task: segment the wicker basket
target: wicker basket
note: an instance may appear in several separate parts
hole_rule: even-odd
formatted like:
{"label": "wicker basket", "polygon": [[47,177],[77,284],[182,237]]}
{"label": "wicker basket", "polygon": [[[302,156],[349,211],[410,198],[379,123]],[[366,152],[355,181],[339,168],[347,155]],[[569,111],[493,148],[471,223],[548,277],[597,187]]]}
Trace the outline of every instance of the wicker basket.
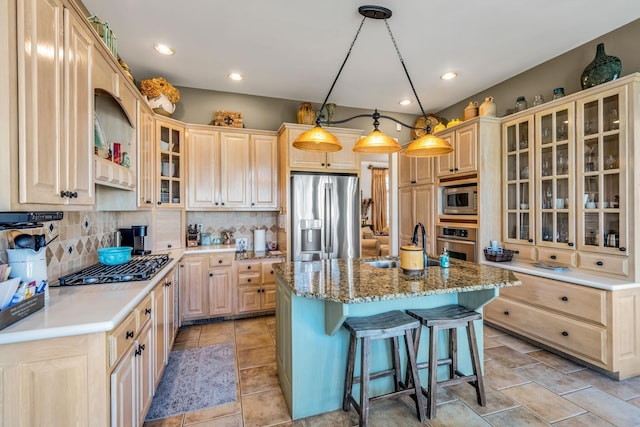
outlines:
{"label": "wicker basket", "polygon": [[485,248],[484,251],[485,259],[489,261],[498,262],[502,262],[511,261],[515,252],[516,251],[505,249],[499,251],[495,251]]}

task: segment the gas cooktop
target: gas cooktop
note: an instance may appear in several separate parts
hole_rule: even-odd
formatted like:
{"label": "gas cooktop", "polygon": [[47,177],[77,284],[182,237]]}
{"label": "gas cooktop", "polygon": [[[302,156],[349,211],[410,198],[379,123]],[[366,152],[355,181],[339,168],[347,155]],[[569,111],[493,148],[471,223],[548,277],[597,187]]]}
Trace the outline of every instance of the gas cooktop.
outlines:
{"label": "gas cooktop", "polygon": [[169,255],[165,254],[157,255],[134,256],[127,263],[116,265],[112,265],[96,264],[74,273],[59,278],[59,283],[61,286],[84,285],[112,283],[149,280],[166,264],[170,261]]}

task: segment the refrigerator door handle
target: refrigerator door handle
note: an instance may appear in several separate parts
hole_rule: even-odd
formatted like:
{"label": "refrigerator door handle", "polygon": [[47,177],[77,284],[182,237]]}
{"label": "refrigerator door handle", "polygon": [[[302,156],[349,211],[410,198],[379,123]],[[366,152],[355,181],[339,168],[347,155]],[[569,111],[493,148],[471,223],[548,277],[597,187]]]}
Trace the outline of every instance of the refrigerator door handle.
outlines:
{"label": "refrigerator door handle", "polygon": [[325,228],[325,251],[328,255],[329,259],[333,251],[332,232],[333,227],[332,220],[332,188],[331,184],[326,184],[325,189]]}

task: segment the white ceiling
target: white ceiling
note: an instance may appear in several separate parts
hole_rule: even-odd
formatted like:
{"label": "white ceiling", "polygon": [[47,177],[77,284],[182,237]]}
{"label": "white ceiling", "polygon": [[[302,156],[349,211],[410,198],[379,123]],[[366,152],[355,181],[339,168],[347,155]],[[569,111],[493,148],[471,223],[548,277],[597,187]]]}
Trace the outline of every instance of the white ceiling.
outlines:
{"label": "white ceiling", "polygon": [[[88,10],[107,22],[118,38],[118,53],[128,64],[137,80],[162,76],[174,85],[321,103],[338,71],[362,18],[357,9],[367,0],[225,0],[109,0],[82,0]],[[426,112],[437,111],[548,60],[640,17],[640,0],[481,0],[444,1],[440,0],[382,0],[371,3],[392,9],[393,15],[388,22]],[[419,109],[382,20],[367,19],[329,102],[344,106],[418,114]],[[152,48],[157,41],[172,46],[177,53],[169,57],[160,56]],[[442,81],[438,76],[451,69],[460,75],[452,81]],[[241,82],[229,81],[227,74],[238,71],[247,77]],[[403,97],[415,101],[408,108],[397,104]]]}

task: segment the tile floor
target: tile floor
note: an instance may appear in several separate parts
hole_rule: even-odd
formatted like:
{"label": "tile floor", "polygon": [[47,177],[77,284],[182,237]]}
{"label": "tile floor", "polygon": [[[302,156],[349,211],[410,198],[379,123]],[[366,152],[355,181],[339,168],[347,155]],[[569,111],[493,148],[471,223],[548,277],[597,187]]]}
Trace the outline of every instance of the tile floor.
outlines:
{"label": "tile floor", "polygon": [[[432,427],[449,426],[494,426],[498,427],[539,426],[575,427],[580,426],[640,426],[640,377],[618,382],[485,325],[485,383],[488,403],[485,408],[477,405],[473,388],[466,384],[439,389],[438,394],[437,418],[426,423]],[[327,426],[336,427],[357,425],[358,418],[355,411],[345,412],[340,410],[292,422],[277,381],[275,358],[275,317],[263,317],[184,327],[180,329],[174,348],[175,350],[235,341],[238,385],[236,402],[161,420],[145,423],[145,427],[205,426],[210,427],[254,427],[277,426],[312,427]],[[370,422],[372,426],[419,426],[410,398],[375,402],[371,405]]]}

